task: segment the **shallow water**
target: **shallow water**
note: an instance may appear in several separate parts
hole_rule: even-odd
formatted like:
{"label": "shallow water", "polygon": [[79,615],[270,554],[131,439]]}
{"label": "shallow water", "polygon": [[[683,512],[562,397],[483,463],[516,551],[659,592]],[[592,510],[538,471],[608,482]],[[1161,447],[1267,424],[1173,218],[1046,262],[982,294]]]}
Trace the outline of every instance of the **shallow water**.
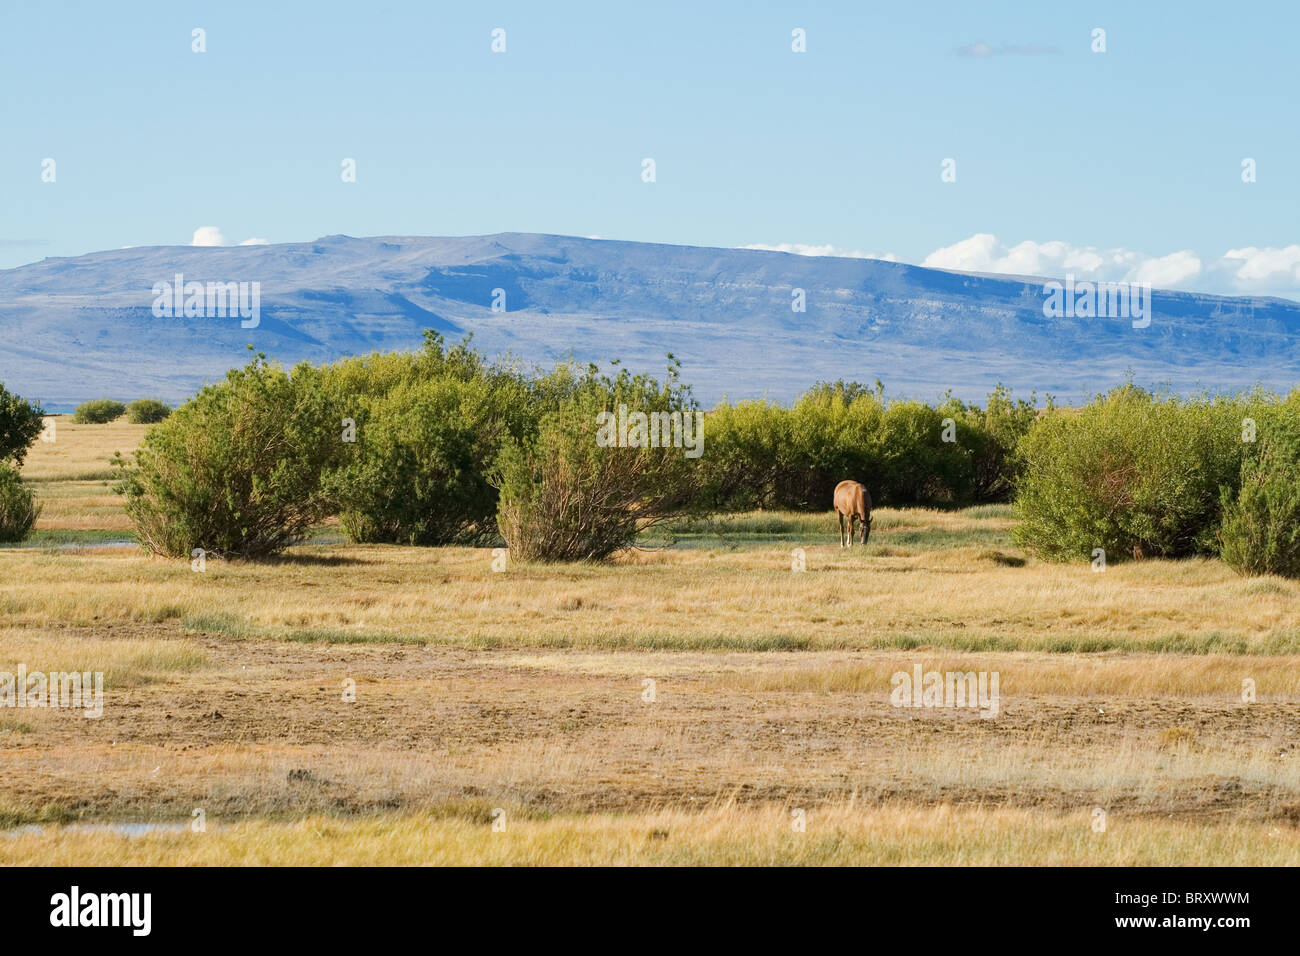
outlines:
{"label": "shallow water", "polygon": [[168,823],[147,823],[76,823],[59,826],[30,824],[7,830],[0,831],[5,837],[14,838],[25,836],[40,836],[56,833],[108,833],[130,837],[137,837],[159,832],[183,832],[188,829],[189,824],[180,822]]}

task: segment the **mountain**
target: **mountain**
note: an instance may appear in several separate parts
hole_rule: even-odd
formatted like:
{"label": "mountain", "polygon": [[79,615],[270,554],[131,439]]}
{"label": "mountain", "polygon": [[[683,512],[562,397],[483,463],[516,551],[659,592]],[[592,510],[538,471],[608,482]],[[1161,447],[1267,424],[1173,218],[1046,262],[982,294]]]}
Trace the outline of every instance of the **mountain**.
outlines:
{"label": "mountain", "polygon": [[[935,398],[950,388],[961,397],[980,398],[999,380],[1022,394],[1049,392],[1068,402],[1126,379],[1185,391],[1265,385],[1287,390],[1300,379],[1300,302],[1155,291],[1148,326],[1135,329],[1130,318],[1046,317],[1043,279],[956,273],[876,260],[802,256],[770,251],[706,248],[514,233],[460,238],[330,236],[313,242],[254,246],[132,248],[44,261],[0,272],[0,383],[55,408],[93,397],[184,399],[201,384],[248,360],[248,345],[286,363],[418,346],[424,329],[436,328],[451,342],[471,331],[479,349],[546,365],[571,356],[581,361],[620,359],[627,367],[662,374],[670,350],[683,362],[683,377],[706,403],[725,396],[789,399],[818,380],[884,381],[888,394]],[[179,273],[189,282],[260,282],[260,321],[256,328],[242,328],[239,318],[155,317],[153,288]],[[794,289],[804,289],[806,312],[792,311]],[[504,293],[504,311],[492,311],[497,289]]]}

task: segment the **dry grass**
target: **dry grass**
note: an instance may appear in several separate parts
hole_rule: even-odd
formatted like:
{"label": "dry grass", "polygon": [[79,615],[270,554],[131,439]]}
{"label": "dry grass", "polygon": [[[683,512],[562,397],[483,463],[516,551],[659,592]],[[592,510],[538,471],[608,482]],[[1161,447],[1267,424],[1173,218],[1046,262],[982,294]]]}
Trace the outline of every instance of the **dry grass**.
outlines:
{"label": "dry grass", "polygon": [[[113,450],[129,451],[144,427],[58,425],[56,443],[36,446],[24,471],[47,506],[37,547],[0,549],[0,669],[105,671],[105,715],[96,721],[61,709],[0,710],[0,843],[0,863],[849,863],[1292,864],[1299,863],[1300,585],[1278,578],[1241,580],[1216,561],[1146,561],[1109,567],[1039,564],[1011,545],[1007,508],[879,510],[869,548],[840,552],[830,516],[754,513],[689,524],[610,565],[514,566],[495,574],[490,550],[307,545],[269,563],[209,562],[204,573],[124,547],[67,547],[121,539],[126,521],[104,475]],[[996,719],[968,709],[891,707],[891,675],[921,665],[924,670],[998,672],[1002,699]],[[82,825],[161,820],[175,829],[132,838]],[[196,806],[208,813],[208,833],[184,828]],[[807,832],[790,830],[790,809],[807,810]],[[1088,826],[1095,807],[1110,814],[1104,835]],[[805,549],[808,571],[791,571],[793,548]],[[506,832],[490,829],[494,807],[506,809]],[[1242,680],[1254,681],[1256,700],[1242,701]]]}
{"label": "dry grass", "polygon": [[75,632],[69,633],[59,630],[0,627],[0,671],[13,673],[20,662],[30,672],[81,672],[102,673],[105,688],[129,687],[164,678],[168,675],[199,670],[205,662],[202,650],[190,640],[160,640],[137,637],[118,639],[93,637]]}
{"label": "dry grass", "polygon": [[[965,672],[999,672],[1001,693],[1008,698],[1027,695],[1057,695],[1190,698],[1208,696],[1229,700],[1241,694],[1244,680],[1253,681],[1257,698],[1300,699],[1300,669],[1294,656],[1257,657],[1217,654],[1202,656],[1121,654],[1052,656],[1019,653],[1008,655],[972,654],[927,654],[923,657],[925,670]],[[890,686],[891,676],[899,670],[900,657],[878,653],[868,657],[827,656],[810,666],[797,657],[777,666],[770,665],[739,671],[734,678],[736,685],[758,691],[797,691],[819,693],[877,693]]]}
{"label": "dry grass", "polygon": [[538,865],[931,865],[938,860],[953,865],[1251,866],[1300,864],[1300,831],[1260,825],[1227,824],[1210,827],[1170,821],[1109,817],[1105,832],[1093,832],[1090,814],[1042,814],[1011,810],[840,806],[806,814],[802,833],[794,828],[793,808],[777,806],[756,809],[727,806],[696,812],[665,810],[629,815],[596,814],[575,818],[513,819],[507,812],[502,829],[494,830],[487,804],[451,816],[403,815],[347,822],[315,815],[292,823],[257,821],[225,827],[210,821],[204,833],[185,828],[133,837],[102,831],[60,828],[0,838],[0,865]]}
{"label": "dry grass", "polygon": [[298,547],[281,562],[249,564],[209,561],[205,573],[194,573],[187,562],[150,559],[131,547],[57,554],[33,549],[0,551],[0,611],[11,624],[37,626],[50,621],[79,625],[172,621],[202,633],[290,640],[406,642],[474,647],[584,647],[614,649],[813,649],[930,648],[966,651],[1134,651],[1276,655],[1300,653],[1300,628],[1295,585],[1281,580],[1245,582],[1216,560],[1152,561],[1120,565],[1096,575],[1085,565],[1030,564],[1019,568],[981,561],[971,549],[952,548],[905,557],[849,556],[811,540],[804,543],[810,570],[792,574],[786,546],[727,552],[700,549],[636,554],[621,564],[513,568],[493,574],[490,550],[344,546]]}
{"label": "dry grass", "polygon": [[131,525],[121,507],[121,499],[112,492],[113,472],[110,463],[115,452],[126,454],[137,446],[149,426],[128,424],[124,418],[105,425],[74,425],[68,416],[49,416],[46,425],[54,424],[53,442],[37,441],[22,468],[23,479],[33,485],[44,509],[36,526],[37,531],[100,531],[129,532]]}

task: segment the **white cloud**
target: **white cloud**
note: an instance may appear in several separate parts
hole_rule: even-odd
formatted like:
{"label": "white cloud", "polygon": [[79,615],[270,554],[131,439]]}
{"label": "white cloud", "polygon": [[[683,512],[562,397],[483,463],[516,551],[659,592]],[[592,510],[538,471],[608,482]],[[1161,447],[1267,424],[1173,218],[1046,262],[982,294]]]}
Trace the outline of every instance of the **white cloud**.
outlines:
{"label": "white cloud", "polygon": [[757,250],[786,252],[799,255],[819,257],[836,257],[878,259],[894,262],[900,261],[893,253],[880,254],[876,253],[841,249],[829,244],[779,243],[777,244],[750,244],[741,248]]}
{"label": "white cloud", "polygon": [[1229,250],[1221,261],[1220,266],[1231,278],[1234,288],[1243,291],[1256,291],[1272,289],[1300,289],[1300,245],[1293,244],[1284,248],[1263,248],[1251,247]]}
{"label": "white cloud", "polygon": [[1092,280],[1146,282],[1161,288],[1177,288],[1200,276],[1203,272],[1201,259],[1192,250],[1182,250],[1159,258],[1125,249],[1104,249],[1088,246],[1076,246],[1060,240],[1043,242],[1025,240],[1009,248],[992,234],[982,233],[934,251],[921,262],[922,266],[960,271],[1031,276],[1060,276],[1072,274],[1079,278]]}
{"label": "white cloud", "polygon": [[191,246],[220,246],[226,243],[219,227],[213,226],[201,226],[194,231]]}
{"label": "white cloud", "polygon": [[1300,293],[1300,243],[1282,247],[1247,247],[1229,250],[1217,258],[1204,257],[1192,250],[1179,250],[1159,257],[1123,248],[1107,249],[1072,245],[1063,241],[1036,242],[1029,239],[1009,247],[992,234],[980,233],[934,251],[923,260],[921,266],[967,272],[1058,277],[1073,274],[1076,278],[1103,281],[1148,282],[1155,288],[1180,289],[1230,295],[1241,294],[1296,296]]}
{"label": "white cloud", "polygon": [[1200,275],[1202,271],[1202,263],[1199,257],[1190,250],[1183,250],[1162,257],[1147,259],[1134,268],[1131,273],[1131,281],[1148,283],[1157,288],[1175,288],[1183,286]]}
{"label": "white cloud", "polygon": [[[193,246],[217,247],[226,245],[226,240],[220,228],[216,226],[202,226],[195,230],[191,244]],[[261,245],[270,244],[268,239],[257,237],[253,237],[238,243],[242,246]]]}

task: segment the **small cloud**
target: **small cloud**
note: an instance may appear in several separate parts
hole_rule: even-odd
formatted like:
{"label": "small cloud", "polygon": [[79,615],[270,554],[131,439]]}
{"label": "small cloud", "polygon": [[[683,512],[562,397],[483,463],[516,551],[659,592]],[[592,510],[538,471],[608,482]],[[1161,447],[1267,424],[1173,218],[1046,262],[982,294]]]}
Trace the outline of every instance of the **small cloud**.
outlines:
{"label": "small cloud", "polygon": [[1058,55],[1062,52],[1058,46],[1037,43],[1023,44],[1003,44],[995,46],[984,41],[978,41],[955,48],[953,52],[956,56],[982,58],[1001,56],[1023,56]]}
{"label": "small cloud", "polygon": [[1217,265],[1228,276],[1235,290],[1245,292],[1263,292],[1282,290],[1293,294],[1300,289],[1300,245],[1294,244],[1283,248],[1270,247],[1260,248],[1251,246],[1227,251]]}
{"label": "small cloud", "polygon": [[244,246],[248,246],[265,245],[269,244],[269,240],[265,238],[255,237],[242,241],[239,245]]}
{"label": "small cloud", "polygon": [[1157,288],[1173,288],[1185,285],[1190,280],[1199,276],[1203,270],[1200,258],[1190,250],[1182,250],[1162,257],[1149,259],[1143,262],[1133,270],[1131,281],[1146,282]]}
{"label": "small cloud", "polygon": [[877,253],[842,249],[829,244],[779,243],[777,244],[751,244],[741,247],[745,249],[768,251],[776,251],[806,256],[875,259],[893,262],[900,261],[893,253]]}
{"label": "small cloud", "polygon": [[226,243],[219,227],[213,226],[201,226],[194,231],[191,245],[204,247],[221,246]]}

